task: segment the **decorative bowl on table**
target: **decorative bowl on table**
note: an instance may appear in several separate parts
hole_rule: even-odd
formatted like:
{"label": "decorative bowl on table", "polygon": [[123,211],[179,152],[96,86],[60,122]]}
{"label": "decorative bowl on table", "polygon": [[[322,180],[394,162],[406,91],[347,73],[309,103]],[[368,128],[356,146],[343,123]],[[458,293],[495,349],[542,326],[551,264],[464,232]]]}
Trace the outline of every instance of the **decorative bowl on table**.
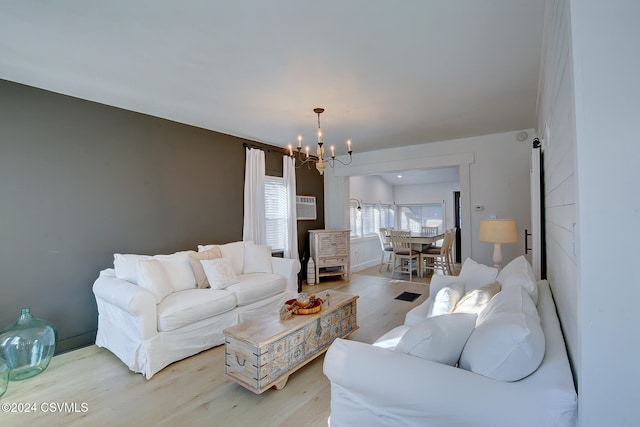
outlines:
{"label": "decorative bowl on table", "polygon": [[286,301],[284,305],[291,307],[291,311],[295,314],[300,315],[313,314],[319,312],[322,308],[323,300],[312,295],[306,299],[303,297],[301,301],[300,295],[297,299],[291,299]]}

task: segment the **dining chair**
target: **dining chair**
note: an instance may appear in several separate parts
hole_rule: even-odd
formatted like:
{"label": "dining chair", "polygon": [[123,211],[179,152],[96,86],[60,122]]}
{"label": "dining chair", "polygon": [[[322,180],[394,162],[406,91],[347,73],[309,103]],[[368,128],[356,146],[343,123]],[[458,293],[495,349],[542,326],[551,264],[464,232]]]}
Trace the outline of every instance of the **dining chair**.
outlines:
{"label": "dining chair", "polygon": [[449,266],[450,274],[453,275],[457,275],[458,273],[454,259],[453,252],[453,248],[457,231],[457,227],[453,227],[450,231],[452,236],[451,235],[451,240],[448,247],[447,254],[447,262]]}
{"label": "dining chair", "polygon": [[420,254],[420,271],[431,271],[433,275],[437,269],[440,269],[444,275],[453,275],[453,271],[451,263],[451,248],[455,235],[455,231],[451,230],[445,230],[442,246],[423,249]]}
{"label": "dining chair", "polygon": [[434,236],[438,234],[439,227],[437,226],[422,226],[421,229],[422,234],[424,234],[428,236]]}
{"label": "dining chair", "polygon": [[[420,274],[420,252],[412,249],[411,232],[409,231],[401,231],[393,230],[390,233],[393,250],[393,264],[391,276],[393,279],[399,260],[399,265],[401,273],[408,273],[410,277],[410,281],[412,281],[413,270],[416,269],[419,276]],[[416,263],[414,268],[414,259]]]}
{"label": "dining chair", "polygon": [[[428,236],[435,236],[437,235],[439,231],[439,227],[437,226],[422,226],[421,229],[421,234]],[[429,243],[427,244],[423,244],[421,250],[424,250],[428,248],[432,248],[436,246],[437,245],[433,243]]]}
{"label": "dining chair", "polygon": [[392,263],[393,253],[393,249],[390,237],[390,233],[393,229],[391,226],[386,228],[380,228],[378,233],[382,251],[381,262],[379,272],[381,272],[384,265],[388,266],[386,267],[388,272]]}

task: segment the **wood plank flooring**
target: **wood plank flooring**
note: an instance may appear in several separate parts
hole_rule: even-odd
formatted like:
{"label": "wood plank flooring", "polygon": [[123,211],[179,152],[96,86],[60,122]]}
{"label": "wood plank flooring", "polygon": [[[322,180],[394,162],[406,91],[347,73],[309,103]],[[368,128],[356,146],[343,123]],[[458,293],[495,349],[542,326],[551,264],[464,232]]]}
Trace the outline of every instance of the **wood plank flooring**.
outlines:
{"label": "wood plank flooring", "polygon": [[[0,425],[5,426],[223,426],[326,426],[330,411],[330,384],[322,371],[323,355],[292,375],[282,390],[269,389],[259,396],[230,381],[224,374],[224,346],[219,346],[173,364],[147,380],[140,374],[133,373],[109,351],[94,345],[56,356],[45,372],[29,379],[10,383],[7,392],[0,399]],[[425,280],[411,283],[399,280],[390,280],[388,275],[369,276],[355,273],[350,280],[323,280],[320,284],[303,287],[304,292],[320,294],[326,289],[334,289],[358,295],[358,330],[351,335],[350,340],[371,343],[385,332],[402,323],[407,311],[424,301],[428,295],[428,285]],[[421,297],[411,303],[393,299],[403,291],[421,293]],[[376,274],[377,268],[371,269],[367,273]]]}

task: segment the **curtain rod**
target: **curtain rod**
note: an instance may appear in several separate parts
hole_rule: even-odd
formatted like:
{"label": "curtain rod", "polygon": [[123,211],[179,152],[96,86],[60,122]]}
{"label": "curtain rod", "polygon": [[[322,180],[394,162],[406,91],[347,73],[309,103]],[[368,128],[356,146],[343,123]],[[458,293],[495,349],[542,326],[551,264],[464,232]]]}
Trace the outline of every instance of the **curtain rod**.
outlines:
{"label": "curtain rod", "polygon": [[255,144],[245,142],[244,144],[243,142],[243,148],[250,148],[259,149],[263,151],[270,152],[272,151],[281,153],[286,154],[287,152],[285,149],[277,147],[267,146],[263,146]]}

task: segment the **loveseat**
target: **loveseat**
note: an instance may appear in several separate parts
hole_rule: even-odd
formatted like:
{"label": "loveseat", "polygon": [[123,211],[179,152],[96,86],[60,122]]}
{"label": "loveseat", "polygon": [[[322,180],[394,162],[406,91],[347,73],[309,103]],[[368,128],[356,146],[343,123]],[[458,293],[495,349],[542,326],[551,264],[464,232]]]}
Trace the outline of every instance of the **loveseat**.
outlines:
{"label": "loveseat", "polygon": [[96,345],[109,349],[133,371],[144,374],[147,379],[171,363],[224,343],[223,330],[245,320],[271,314],[276,315],[286,300],[296,297],[298,288],[297,274],[300,269],[300,261],[291,259],[273,258],[269,247],[246,242],[235,242],[222,245],[200,245],[197,251],[183,251],[168,255],[114,254],[114,267],[101,271],[93,286],[98,310],[98,326]]}
{"label": "loveseat", "polygon": [[536,281],[527,260],[520,256],[501,271],[466,260],[459,277],[434,275],[431,282],[429,299],[406,314],[404,324],[390,331],[371,344],[337,339],[328,350],[324,362],[324,371],[331,383],[331,426],[367,425],[374,426],[576,426],[577,398],[563,337],[548,281]]}

